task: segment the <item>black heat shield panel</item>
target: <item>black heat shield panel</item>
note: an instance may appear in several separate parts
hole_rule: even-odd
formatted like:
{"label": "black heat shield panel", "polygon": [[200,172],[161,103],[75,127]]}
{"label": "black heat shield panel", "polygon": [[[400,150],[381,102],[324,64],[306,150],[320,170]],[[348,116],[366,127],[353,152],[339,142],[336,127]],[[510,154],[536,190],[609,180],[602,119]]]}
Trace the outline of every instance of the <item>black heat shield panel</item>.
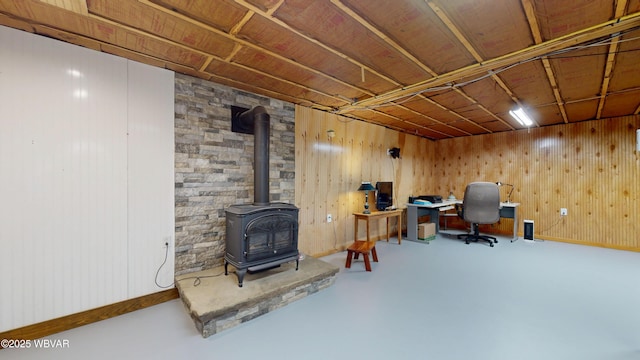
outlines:
{"label": "black heat shield panel", "polygon": [[242,113],[250,110],[251,109],[235,106],[231,106],[231,114],[232,132],[242,133],[247,134],[254,134],[254,130],[253,123],[249,124],[242,121],[240,117]]}

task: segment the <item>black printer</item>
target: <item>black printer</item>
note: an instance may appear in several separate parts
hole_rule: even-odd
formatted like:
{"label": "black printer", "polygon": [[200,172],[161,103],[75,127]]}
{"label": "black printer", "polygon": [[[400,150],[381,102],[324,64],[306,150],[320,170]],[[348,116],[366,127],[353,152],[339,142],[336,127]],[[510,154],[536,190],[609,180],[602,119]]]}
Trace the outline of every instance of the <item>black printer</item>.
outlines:
{"label": "black printer", "polygon": [[[438,195],[424,195],[424,200],[430,201],[432,203],[442,203],[442,196]],[[421,198],[423,197],[422,195]]]}
{"label": "black printer", "polygon": [[415,199],[416,200],[424,200],[428,201],[432,203],[442,203],[442,196],[438,195],[419,195],[421,196],[413,197],[409,197],[409,203],[413,203]]}

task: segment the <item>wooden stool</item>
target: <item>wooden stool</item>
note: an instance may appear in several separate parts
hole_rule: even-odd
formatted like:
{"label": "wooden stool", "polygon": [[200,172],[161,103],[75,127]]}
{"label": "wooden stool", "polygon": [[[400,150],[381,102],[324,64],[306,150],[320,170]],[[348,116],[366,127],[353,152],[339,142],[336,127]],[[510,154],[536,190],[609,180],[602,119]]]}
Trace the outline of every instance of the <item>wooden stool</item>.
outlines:
{"label": "wooden stool", "polygon": [[373,261],[378,262],[377,253],[375,247],[375,241],[355,241],[352,245],[347,248],[348,254],[345,266],[346,268],[350,268],[353,257],[358,260],[359,254],[363,254],[365,265],[366,271],[371,271],[371,266],[369,256],[370,251],[373,257]]}

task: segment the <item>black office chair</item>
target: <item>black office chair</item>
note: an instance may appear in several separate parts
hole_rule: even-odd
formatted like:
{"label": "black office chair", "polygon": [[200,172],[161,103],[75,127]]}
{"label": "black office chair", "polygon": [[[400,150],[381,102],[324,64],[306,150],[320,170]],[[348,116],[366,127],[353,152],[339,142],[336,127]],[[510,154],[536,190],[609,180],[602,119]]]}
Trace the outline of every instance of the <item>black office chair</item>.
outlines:
{"label": "black office chair", "polygon": [[499,213],[500,209],[500,196],[498,186],[492,182],[474,182],[467,185],[464,195],[463,203],[459,206],[455,206],[458,210],[458,215],[465,221],[471,223],[472,233],[466,234],[461,234],[457,236],[460,239],[465,239],[465,243],[468,244],[472,241],[476,242],[480,240],[487,241],[492,247],[498,242],[496,238],[491,236],[479,234],[479,224],[492,224],[498,222],[500,217]]}

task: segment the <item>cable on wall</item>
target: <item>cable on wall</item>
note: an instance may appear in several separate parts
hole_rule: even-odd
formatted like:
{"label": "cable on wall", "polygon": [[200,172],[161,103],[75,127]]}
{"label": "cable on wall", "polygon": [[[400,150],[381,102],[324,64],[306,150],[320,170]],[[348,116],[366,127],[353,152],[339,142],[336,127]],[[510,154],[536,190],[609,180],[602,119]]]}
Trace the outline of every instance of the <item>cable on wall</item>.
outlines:
{"label": "cable on wall", "polygon": [[[166,263],[168,259],[168,254],[169,248],[168,243],[165,243],[165,256],[164,260],[157,270],[154,281],[157,287],[165,289],[173,287],[176,284],[173,282],[169,285],[164,286],[158,283],[158,279],[159,273]],[[190,279],[195,279],[193,285],[195,287],[199,286],[201,282],[201,279],[206,278],[210,278],[217,277],[223,274],[224,272],[215,275],[201,276],[197,276],[182,278],[177,281],[182,281]]]}
{"label": "cable on wall", "polygon": [[154,281],[155,281],[156,286],[157,286],[164,289],[169,288],[174,286],[175,282],[173,282],[169,285],[165,286],[159,284],[158,279],[159,273],[166,263],[168,259],[169,245],[168,243],[165,243],[165,255],[164,260],[157,270],[156,273]]}

